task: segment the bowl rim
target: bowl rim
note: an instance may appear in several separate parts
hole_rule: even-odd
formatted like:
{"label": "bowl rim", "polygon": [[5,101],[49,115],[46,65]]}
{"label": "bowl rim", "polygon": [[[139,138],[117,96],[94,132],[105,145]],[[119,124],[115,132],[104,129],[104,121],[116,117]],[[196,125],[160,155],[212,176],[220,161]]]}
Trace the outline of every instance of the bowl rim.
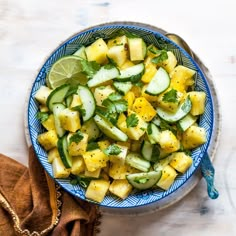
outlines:
{"label": "bowl rim", "polygon": [[33,90],[37,79],[44,66],[48,63],[49,59],[61,48],[66,44],[71,43],[77,37],[81,37],[84,33],[96,32],[102,29],[116,27],[120,26],[121,27],[135,29],[140,29],[146,31],[164,38],[166,42],[173,45],[173,46],[181,51],[192,63],[197,69],[205,85],[207,92],[209,95],[210,108],[211,106],[214,111],[214,107],[212,99],[212,93],[208,82],[205,75],[202,71],[201,67],[197,63],[186,51],[170,39],[166,37],[163,30],[157,31],[157,27],[150,25],[137,22],[127,21],[114,21],[116,22],[111,22],[94,25],[78,31],[65,39],[53,50],[51,52],[43,62],[41,66],[39,71],[34,78],[34,80],[31,88],[27,106],[28,110],[27,115],[28,128],[30,140],[37,157],[40,162],[49,175],[65,190],[72,195],[88,202],[90,202],[102,207],[116,209],[114,208],[123,209],[127,209],[141,207],[152,204],[161,200],[172,194],[185,184],[192,176],[197,170],[200,165],[202,159],[207,151],[212,138],[212,135],[215,121],[214,112],[211,112],[211,125],[209,138],[206,144],[205,150],[203,153],[201,152],[200,160],[195,168],[185,181],[172,191],[165,195],[161,198],[154,201],[133,206],[121,206],[123,207],[115,206],[111,206],[100,203],[95,202],[77,195],[65,187],[60,183],[60,179],[55,179],[44,166],[40,157],[39,157],[35,147],[33,144],[33,138],[31,133],[30,122],[30,110],[29,108]]}

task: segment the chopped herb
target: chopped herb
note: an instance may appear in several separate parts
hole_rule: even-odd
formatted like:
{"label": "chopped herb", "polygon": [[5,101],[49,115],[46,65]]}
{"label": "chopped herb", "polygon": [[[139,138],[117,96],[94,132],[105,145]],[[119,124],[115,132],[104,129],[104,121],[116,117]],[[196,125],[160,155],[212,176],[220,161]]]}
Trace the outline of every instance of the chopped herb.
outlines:
{"label": "chopped herb", "polygon": [[152,130],[150,122],[147,127],[147,133],[148,135],[152,134]]}
{"label": "chopped herb", "polygon": [[66,94],[65,98],[66,98],[72,95],[77,93],[78,87],[78,85],[70,85],[70,87],[67,93]]}
{"label": "chopped herb", "polygon": [[69,138],[69,144],[72,144],[70,143],[75,142],[77,145],[84,137],[84,136],[80,131],[76,131],[78,132],[74,134]]}
{"label": "chopped herb", "polygon": [[77,105],[79,106],[76,106],[72,108],[71,109],[75,111],[79,111],[79,113],[83,116],[87,115],[86,114],[86,111],[83,107],[82,109],[82,105]]}
{"label": "chopped herb", "polygon": [[93,61],[88,61],[84,59],[81,60],[82,72],[83,72],[90,78],[95,75],[100,68],[100,66],[97,62]]}
{"label": "chopped herb", "polygon": [[176,103],[178,102],[177,97],[177,91],[174,89],[169,90],[171,91],[166,92],[163,96],[162,100],[165,102],[169,102]]}
{"label": "chopped herb", "polygon": [[112,92],[114,93],[111,93],[108,97],[109,100],[112,101],[117,101],[122,99],[122,95],[121,95],[118,93]]}
{"label": "chopped herb", "polygon": [[169,130],[176,135],[177,132],[175,128],[169,124],[164,120],[161,120],[160,125],[160,127],[162,131],[167,130]]}
{"label": "chopped herb", "polygon": [[168,59],[168,55],[166,50],[158,50],[158,54],[157,52],[158,55],[152,59],[152,62],[156,64],[157,64],[164,61]]}
{"label": "chopped herb", "polygon": [[[107,56],[108,62],[110,62],[106,65],[105,66],[109,65],[112,67],[110,68],[117,67],[117,63],[111,58]],[[109,68],[108,67],[108,69],[109,69]]]}
{"label": "chopped herb", "polygon": [[131,114],[131,115],[127,117],[126,121],[127,127],[136,127],[138,124],[139,120],[136,114]]}
{"label": "chopped herb", "polygon": [[130,81],[134,84],[140,83],[139,82],[141,79],[144,72],[144,69],[142,72],[136,75],[130,77]]}
{"label": "chopped herb", "polygon": [[36,116],[37,118],[41,123],[45,121],[49,118],[49,114],[46,112],[38,112]]}
{"label": "chopped herb", "polygon": [[144,85],[145,84],[141,81],[138,82],[134,84],[134,85],[138,87],[143,87]]}
{"label": "chopped herb", "polygon": [[118,146],[114,144],[111,145],[107,148],[104,150],[102,151],[107,155],[119,155],[121,152],[121,148]]}
{"label": "chopped herb", "polygon": [[81,176],[73,176],[71,180],[70,179],[70,183],[73,185],[77,185],[78,184],[83,187],[86,188],[87,188],[89,184],[94,178]]}
{"label": "chopped herb", "polygon": [[156,47],[155,49],[155,46],[151,45],[148,49],[150,52],[154,54],[158,54],[160,50],[159,51]]}
{"label": "chopped herb", "polygon": [[90,142],[87,144],[87,148],[86,151],[91,151],[99,148],[98,144],[96,143],[98,142]]}
{"label": "chopped herb", "polygon": [[185,101],[181,108],[183,110],[181,111],[188,112],[189,110],[190,107],[191,109],[191,101],[189,97],[190,96],[188,96]]}
{"label": "chopped herb", "polygon": [[138,178],[134,179],[134,182],[142,184],[146,183],[149,179],[150,178],[144,177],[140,178]]}

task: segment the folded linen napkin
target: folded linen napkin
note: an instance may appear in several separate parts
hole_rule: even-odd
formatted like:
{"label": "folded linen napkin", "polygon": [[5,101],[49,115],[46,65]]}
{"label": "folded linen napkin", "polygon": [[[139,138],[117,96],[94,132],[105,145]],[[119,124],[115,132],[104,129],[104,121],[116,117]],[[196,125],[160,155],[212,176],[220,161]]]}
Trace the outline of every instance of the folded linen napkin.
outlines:
{"label": "folded linen napkin", "polygon": [[99,227],[100,214],[98,208],[94,205],[74,197],[69,194],[58,187],[53,179],[46,173],[35,155],[32,147],[29,148],[29,168],[26,167],[14,160],[0,153],[0,236],[24,235],[31,236],[47,235],[58,236],[94,236],[99,232],[98,225]]}

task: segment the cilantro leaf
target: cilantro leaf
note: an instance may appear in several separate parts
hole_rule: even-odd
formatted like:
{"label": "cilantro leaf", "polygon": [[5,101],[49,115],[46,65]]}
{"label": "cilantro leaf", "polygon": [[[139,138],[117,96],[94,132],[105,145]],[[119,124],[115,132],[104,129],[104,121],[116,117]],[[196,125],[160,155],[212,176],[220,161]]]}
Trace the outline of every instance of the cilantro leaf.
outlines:
{"label": "cilantro leaf", "polygon": [[41,123],[47,120],[49,116],[50,115],[46,112],[38,112],[36,116],[37,118]]}
{"label": "cilantro leaf", "polygon": [[174,89],[169,90],[171,91],[166,92],[163,96],[162,100],[165,102],[169,102],[176,103],[178,102],[177,97],[177,91]]}
{"label": "cilantro leaf", "polygon": [[103,100],[102,105],[106,107],[108,113],[121,113],[128,110],[128,105],[127,101],[123,100],[121,95],[114,93],[112,93],[107,99]]}
{"label": "cilantro leaf", "polygon": [[187,112],[191,109],[191,106],[192,104],[190,99],[189,96],[188,96],[185,101],[183,105],[181,107],[182,111]]}
{"label": "cilantro leaf", "polygon": [[95,61],[88,61],[84,59],[81,60],[82,71],[90,78],[95,75],[100,68],[101,66]]}
{"label": "cilantro leaf", "polygon": [[136,114],[130,114],[132,115],[128,116],[126,120],[127,128],[130,127],[136,127],[138,124],[139,120]]}
{"label": "cilantro leaf", "polygon": [[86,114],[86,111],[83,107],[82,109],[82,105],[80,105],[70,108],[75,111],[79,111],[79,113],[83,116],[87,115]]}
{"label": "cilantro leaf", "polygon": [[147,133],[148,135],[152,134],[152,130],[150,122],[147,127]]}
{"label": "cilantro leaf", "polygon": [[102,151],[107,155],[119,155],[121,152],[122,151],[120,147],[114,144],[111,145]]}
{"label": "cilantro leaf", "polygon": [[148,49],[151,53],[156,54],[158,54],[160,50],[157,49],[157,47],[156,49],[154,45],[151,45]]}
{"label": "cilantro leaf", "polygon": [[142,178],[138,178],[134,179],[134,182],[142,184],[146,183],[149,179],[150,178],[144,177],[140,177]]}
{"label": "cilantro leaf", "polygon": [[98,144],[96,143],[98,142],[89,142],[87,145],[86,151],[91,151],[99,148]]}
{"label": "cilantro leaf", "polygon": [[121,113],[127,111],[128,107],[128,105],[127,101],[123,100],[121,100],[113,102],[115,106],[116,110],[117,113]]}
{"label": "cilantro leaf", "polygon": [[78,132],[74,134],[69,138],[69,144],[72,144],[70,143],[75,142],[77,145],[84,137],[84,136],[80,131],[76,131]]}
{"label": "cilantro leaf", "polygon": [[153,63],[157,64],[164,61],[168,59],[168,55],[166,50],[158,50],[158,54],[157,52],[158,55],[151,60]]}

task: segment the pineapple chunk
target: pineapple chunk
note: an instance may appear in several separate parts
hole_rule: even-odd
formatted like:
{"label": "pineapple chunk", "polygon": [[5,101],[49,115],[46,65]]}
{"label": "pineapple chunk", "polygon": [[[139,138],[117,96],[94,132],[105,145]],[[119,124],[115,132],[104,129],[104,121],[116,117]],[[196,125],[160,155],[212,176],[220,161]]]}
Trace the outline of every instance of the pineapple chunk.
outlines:
{"label": "pineapple chunk", "polygon": [[43,85],[37,90],[37,91],[35,95],[35,99],[41,104],[46,105],[46,103],[47,99],[50,94],[52,90],[49,88]]}
{"label": "pineapple chunk", "polygon": [[123,45],[116,45],[108,49],[107,56],[113,60],[114,60],[115,63],[120,67],[124,64],[128,57],[128,51],[126,49],[125,45],[121,44]]}
{"label": "pineapple chunk", "polygon": [[68,151],[70,156],[77,156],[82,155],[86,152],[88,140],[88,135],[85,133],[81,133],[83,136],[82,140],[77,143],[75,142],[71,142],[69,141],[72,136],[77,134],[72,134],[71,132],[68,136],[68,144],[69,142]]}
{"label": "pineapple chunk", "polygon": [[106,62],[107,60],[107,56],[108,48],[105,42],[102,38],[99,38],[93,43],[89,46],[86,47],[85,50],[88,62],[89,61],[95,61],[100,64],[102,64]]}
{"label": "pineapple chunk", "polygon": [[82,103],[79,95],[77,94],[73,94],[72,100],[70,105],[70,109],[71,108],[82,105]]}
{"label": "pineapple chunk", "polygon": [[118,118],[117,124],[118,128],[124,132],[125,134],[127,129],[126,122],[126,115],[125,117],[124,113],[121,113]]}
{"label": "pineapple chunk", "polygon": [[107,98],[108,98],[109,95],[115,92],[115,90],[109,85],[107,86],[105,86],[97,87],[94,92],[94,97],[98,106],[102,106],[102,102]]}
{"label": "pineapple chunk", "polygon": [[71,132],[75,132],[79,129],[81,128],[79,113],[78,111],[74,111],[68,108],[62,110],[59,115],[59,119],[62,127],[66,130]]}
{"label": "pineapple chunk", "polygon": [[184,148],[187,149],[192,149],[197,147],[203,144],[207,141],[206,138],[206,133],[205,129],[194,125],[192,125],[183,133],[182,138],[182,143]]}
{"label": "pineapple chunk", "polygon": [[130,184],[129,183],[126,179],[121,179],[123,180],[113,180],[113,181],[109,188],[109,191],[115,195],[121,198],[122,199],[123,199],[127,198],[130,193],[131,193],[132,189],[132,185]]}
{"label": "pineapple chunk", "polygon": [[107,44],[108,48],[110,48],[114,46],[122,45],[126,45],[128,42],[127,36],[125,35],[121,36],[119,36],[113,39],[110,39]]}
{"label": "pineapple chunk", "polygon": [[128,108],[131,109],[133,105],[135,99],[135,95],[134,92],[130,91],[128,92],[127,92],[125,96],[124,95],[124,99],[127,101],[128,105]]}
{"label": "pineapple chunk", "polygon": [[108,159],[109,161],[109,157],[103,153],[104,152],[99,149],[94,149],[96,150],[88,151],[83,155],[83,156],[87,170],[92,172],[98,169],[99,168],[105,167],[107,164]]}
{"label": "pineapple chunk", "polygon": [[57,134],[55,130],[52,130],[48,131],[38,135],[38,141],[43,147],[46,151],[47,151],[57,146],[57,143],[58,139]]}
{"label": "pineapple chunk", "polygon": [[97,170],[90,172],[92,171],[88,171],[86,168],[84,174],[86,177],[99,178],[101,172],[101,168],[98,168]]}
{"label": "pineapple chunk", "polygon": [[47,106],[45,105],[41,105],[39,106],[40,112],[48,112],[49,110]]}
{"label": "pineapple chunk", "polygon": [[108,171],[109,176],[113,178],[114,179],[126,179],[126,175],[133,173],[135,173],[139,172],[138,170],[126,164],[116,163],[110,163],[109,173]]}
{"label": "pineapple chunk", "polygon": [[52,167],[53,173],[54,178],[67,178],[70,174],[70,169],[67,169],[64,165],[61,159],[59,158],[54,158],[52,163]]}
{"label": "pineapple chunk", "polygon": [[141,82],[148,83],[152,80],[152,79],[156,73],[157,72],[156,65],[155,65],[152,63],[147,63],[149,64],[145,64],[145,71],[141,79],[143,81]]}
{"label": "pineapple chunk", "polygon": [[101,202],[102,202],[109,188],[110,183],[109,181],[100,179],[101,180],[92,180],[89,185],[87,189],[85,194],[86,198],[87,198],[100,203]]}
{"label": "pineapple chunk", "polygon": [[190,113],[194,116],[200,115],[204,113],[205,107],[206,94],[205,92],[197,91],[192,91],[188,93],[189,96],[192,103],[192,107]]}
{"label": "pineapple chunk", "polygon": [[85,165],[83,157],[79,156],[76,156],[72,158],[72,162],[71,173],[75,175],[79,175],[80,173],[85,171]]}
{"label": "pineapple chunk", "polygon": [[160,133],[159,142],[160,145],[163,150],[167,153],[175,152],[175,151],[179,150],[180,146],[180,142],[179,141],[173,133],[169,130],[165,130]]}
{"label": "pineapple chunk", "polygon": [[162,175],[160,179],[157,183],[157,186],[165,190],[168,190],[169,188],[173,183],[177,175],[176,171],[169,165],[167,165],[163,168],[162,173]]}
{"label": "pineapple chunk", "polygon": [[83,124],[80,130],[82,132],[87,134],[88,136],[88,141],[92,140],[96,140],[99,136],[100,135],[100,131],[95,122],[93,118],[90,119]]}
{"label": "pineapple chunk", "polygon": [[171,81],[170,87],[175,89],[181,92],[185,92],[190,85],[191,87],[194,83],[194,81],[193,77],[196,72],[193,70],[188,68],[181,65],[179,65],[170,73]]}
{"label": "pineapple chunk", "polygon": [[141,87],[137,86],[135,86],[133,85],[130,91],[134,93],[135,98],[136,98],[140,97],[142,92]]}
{"label": "pineapple chunk", "polygon": [[145,91],[147,87],[147,85],[144,85],[141,92],[141,96],[144,97],[147,101],[152,102],[156,102],[157,100],[157,96],[153,96],[146,93],[145,92]]}
{"label": "pineapple chunk", "polygon": [[144,97],[140,97],[135,99],[133,106],[133,111],[141,117],[144,121],[148,122],[152,120],[155,116],[157,112],[156,111],[150,103]]}
{"label": "pineapple chunk", "polygon": [[52,163],[55,158],[60,158],[60,157],[57,147],[54,148],[50,150],[49,149],[48,156],[48,162],[51,163]]}
{"label": "pineapple chunk", "polygon": [[121,151],[118,155],[109,155],[110,161],[111,162],[115,163],[114,162],[125,164],[123,163],[125,163],[126,155],[127,157],[128,148],[126,146],[122,146],[117,144],[114,145],[118,147],[119,147]]}
{"label": "pineapple chunk", "polygon": [[110,146],[110,142],[108,140],[105,140],[101,141],[97,142],[97,143],[99,147],[102,151]]}
{"label": "pineapple chunk", "polygon": [[55,128],[54,115],[52,114],[50,114],[47,120],[43,122],[42,123],[42,124],[44,127],[45,128],[49,131],[50,130],[55,130]]}
{"label": "pineapple chunk", "polygon": [[176,170],[181,173],[185,173],[190,166],[191,166],[193,161],[191,157],[187,155],[183,152],[177,152],[172,154],[172,158],[170,163],[170,167],[171,166]]}
{"label": "pineapple chunk", "polygon": [[127,147],[129,150],[131,146],[131,142],[128,140],[129,141],[123,142],[118,141],[117,144],[123,146]]}
{"label": "pineapple chunk", "polygon": [[131,144],[130,150],[133,152],[140,152],[141,148],[142,142],[141,140],[135,141],[137,140],[133,140]]}
{"label": "pineapple chunk", "polygon": [[160,66],[162,67],[169,73],[175,68],[177,64],[177,60],[174,54],[172,53],[174,52],[168,51],[167,50],[168,59],[166,59],[166,60],[162,62]]}
{"label": "pineapple chunk", "polygon": [[131,67],[135,65],[134,63],[127,59],[123,65],[121,66],[120,67],[121,70]]}

